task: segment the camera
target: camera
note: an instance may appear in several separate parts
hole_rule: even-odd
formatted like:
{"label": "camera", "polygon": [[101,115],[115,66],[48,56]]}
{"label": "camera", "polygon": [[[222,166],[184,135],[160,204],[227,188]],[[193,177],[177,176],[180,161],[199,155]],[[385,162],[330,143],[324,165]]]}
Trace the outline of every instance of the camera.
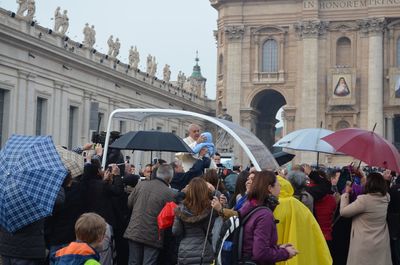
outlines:
{"label": "camera", "polygon": [[[96,132],[93,132],[91,138],[91,142],[95,143],[96,144],[101,144],[103,147],[105,144],[106,136],[107,132],[103,131],[99,132],[94,131]],[[111,144],[117,139],[121,136],[120,132],[116,131],[112,131],[111,133],[110,131],[110,137],[109,144]]]}

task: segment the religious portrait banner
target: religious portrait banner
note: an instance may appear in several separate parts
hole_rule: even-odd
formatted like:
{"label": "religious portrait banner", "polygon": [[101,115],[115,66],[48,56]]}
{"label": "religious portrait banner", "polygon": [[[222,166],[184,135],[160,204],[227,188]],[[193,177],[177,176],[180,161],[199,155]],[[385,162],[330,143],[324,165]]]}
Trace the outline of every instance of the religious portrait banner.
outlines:
{"label": "religious portrait banner", "polygon": [[353,92],[351,86],[352,78],[351,74],[334,74],[332,77],[332,88],[333,98],[349,98]]}

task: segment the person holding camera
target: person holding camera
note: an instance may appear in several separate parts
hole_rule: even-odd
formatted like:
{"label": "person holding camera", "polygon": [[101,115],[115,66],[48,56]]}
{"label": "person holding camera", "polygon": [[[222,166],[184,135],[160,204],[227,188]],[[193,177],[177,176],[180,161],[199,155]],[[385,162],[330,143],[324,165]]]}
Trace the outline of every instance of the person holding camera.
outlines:
{"label": "person holding camera", "polygon": [[116,209],[113,202],[115,198],[123,196],[124,188],[122,180],[120,176],[120,170],[116,164],[110,164],[106,171],[102,171],[99,163],[92,160],[91,163],[86,163],[84,169],[84,173],[82,177],[83,205],[84,212],[93,212],[98,214],[105,219],[108,225],[107,231],[103,245],[103,251],[100,252],[101,260],[101,264],[112,264],[112,248],[110,247],[112,243],[111,239],[112,235],[116,233],[118,229],[118,220],[115,213]]}
{"label": "person holding camera", "polygon": [[358,196],[354,202],[350,203],[350,194],[352,190],[351,186],[347,185],[344,192],[341,197],[340,208],[340,214],[344,217],[352,217],[352,224],[350,240],[350,246],[347,261],[347,265],[359,264],[370,265],[380,264],[391,265],[392,263],[390,248],[389,231],[386,219],[388,206],[390,201],[390,197],[388,193],[388,187],[382,175],[374,172],[369,174],[364,189],[364,194]]}

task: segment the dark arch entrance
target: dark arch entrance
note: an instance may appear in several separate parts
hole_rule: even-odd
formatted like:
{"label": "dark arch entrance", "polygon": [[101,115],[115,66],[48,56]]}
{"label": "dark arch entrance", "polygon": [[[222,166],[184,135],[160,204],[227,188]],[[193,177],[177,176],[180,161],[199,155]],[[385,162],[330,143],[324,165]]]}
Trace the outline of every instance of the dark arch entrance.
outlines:
{"label": "dark arch entrance", "polygon": [[287,104],[285,99],[282,94],[272,89],[268,89],[256,94],[251,104],[252,108],[258,111],[258,115],[256,123],[256,134],[259,139],[272,151],[272,146],[275,142],[276,124],[280,121],[276,119],[277,113],[281,107]]}

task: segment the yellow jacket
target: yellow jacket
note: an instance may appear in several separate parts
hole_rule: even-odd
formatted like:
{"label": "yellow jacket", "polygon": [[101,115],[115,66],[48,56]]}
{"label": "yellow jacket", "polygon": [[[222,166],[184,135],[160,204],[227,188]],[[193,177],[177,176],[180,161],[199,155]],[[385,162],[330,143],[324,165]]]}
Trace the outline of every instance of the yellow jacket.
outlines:
{"label": "yellow jacket", "polygon": [[292,243],[299,252],[300,253],[288,261],[276,263],[278,265],[332,265],[332,259],[326,242],[319,225],[310,211],[305,205],[295,198],[293,196],[294,191],[292,185],[287,180],[280,176],[278,176],[278,180],[281,186],[281,191],[279,197],[279,204],[274,211],[274,216],[280,222],[277,224],[278,240],[278,244]]}

